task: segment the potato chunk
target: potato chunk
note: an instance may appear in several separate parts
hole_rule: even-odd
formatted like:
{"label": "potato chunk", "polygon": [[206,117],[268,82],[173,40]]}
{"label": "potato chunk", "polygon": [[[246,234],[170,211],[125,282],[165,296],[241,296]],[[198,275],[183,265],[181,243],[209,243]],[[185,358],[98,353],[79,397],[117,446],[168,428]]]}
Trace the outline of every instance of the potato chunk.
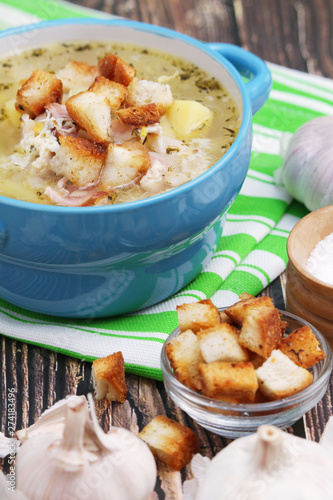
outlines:
{"label": "potato chunk", "polygon": [[213,112],[205,106],[197,101],[187,100],[175,100],[173,104],[169,108],[166,113],[166,115],[173,130],[177,138],[182,139],[189,139],[197,137],[204,137],[208,131],[212,123],[213,117]]}

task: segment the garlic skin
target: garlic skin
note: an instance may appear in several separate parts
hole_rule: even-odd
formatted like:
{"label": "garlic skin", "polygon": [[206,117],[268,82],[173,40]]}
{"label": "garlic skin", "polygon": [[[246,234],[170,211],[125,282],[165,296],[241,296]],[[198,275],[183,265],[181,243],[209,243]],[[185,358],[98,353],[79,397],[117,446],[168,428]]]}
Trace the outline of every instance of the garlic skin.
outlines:
{"label": "garlic skin", "polygon": [[25,439],[17,455],[17,467],[18,489],[30,500],[145,500],[154,488],[156,480],[156,467],[154,458],[148,447],[142,440],[126,429],[114,428],[106,435],[99,426],[93,408],[92,398],[90,398],[90,416],[85,398],[73,396],[55,408],[55,418],[53,423],[51,409],[47,415],[44,431],[42,423],[32,429],[29,436],[29,428],[25,434]]}
{"label": "garlic skin", "polygon": [[184,500],[319,500],[333,498],[333,456],[320,444],[289,434],[273,426],[261,426],[256,433],[236,440],[230,444],[215,456],[208,464],[195,456],[192,461],[195,465],[193,472],[195,478],[184,483]]}
{"label": "garlic skin", "polygon": [[287,147],[283,165],[275,174],[275,179],[277,184],[282,184],[295,199],[301,202],[311,211],[333,204],[333,117],[329,116],[323,116],[311,120],[300,127],[296,131],[293,135]]}
{"label": "garlic skin", "polygon": [[0,472],[0,499],[3,500],[28,500],[25,495],[24,495],[20,492],[17,490],[12,491],[8,489],[8,485],[7,480],[3,472],[1,470]]}

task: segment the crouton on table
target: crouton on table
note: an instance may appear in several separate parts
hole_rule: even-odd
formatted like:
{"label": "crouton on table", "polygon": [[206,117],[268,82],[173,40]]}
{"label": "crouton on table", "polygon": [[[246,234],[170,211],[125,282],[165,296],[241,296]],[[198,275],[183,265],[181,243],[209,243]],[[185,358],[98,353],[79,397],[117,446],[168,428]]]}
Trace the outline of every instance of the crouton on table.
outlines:
{"label": "crouton on table", "polygon": [[80,187],[84,187],[90,184],[93,184],[98,181],[101,170],[107,155],[107,149],[105,145],[98,144],[83,138],[67,136],[59,136],[60,147],[56,154],[50,161],[50,168],[54,171],[56,175],[65,177],[76,186]]}
{"label": "crouton on table", "polygon": [[200,450],[198,437],[194,434],[192,430],[175,421],[170,419],[160,414],[149,422],[138,435],[142,440],[146,442],[153,454],[159,458],[162,462],[178,471],[182,469],[192,458],[194,454]]}
{"label": "crouton on table", "polygon": [[32,74],[20,88],[17,93],[15,106],[18,111],[22,113],[28,113],[30,118],[34,118],[42,113],[47,105],[53,103],[61,103],[63,92],[63,87],[62,83],[54,74],[39,70],[35,70]]}
{"label": "crouton on table", "polygon": [[126,399],[127,395],[127,391],[125,379],[125,368],[123,354],[119,351],[108,356],[94,360],[92,366],[92,372],[94,388],[96,393],[96,399],[100,400],[105,397],[111,401],[117,401],[123,403]]}

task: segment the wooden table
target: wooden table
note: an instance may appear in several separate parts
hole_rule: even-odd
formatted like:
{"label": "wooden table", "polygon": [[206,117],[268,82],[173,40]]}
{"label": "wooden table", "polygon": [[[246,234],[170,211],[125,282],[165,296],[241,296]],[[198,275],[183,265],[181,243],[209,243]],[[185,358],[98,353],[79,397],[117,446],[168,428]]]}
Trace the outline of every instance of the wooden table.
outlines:
{"label": "wooden table", "polygon": [[[205,41],[214,42],[227,42],[242,46],[265,60],[303,71],[311,72],[333,78],[333,56],[330,45],[331,27],[333,23],[332,0],[121,0],[72,0],[73,3],[102,10],[115,15],[171,28]],[[50,351],[0,337],[0,383],[2,394],[2,403],[0,407],[0,431],[5,432],[8,427],[5,400],[8,388],[15,388],[17,406],[17,428],[25,427],[32,424],[46,408],[70,394],[86,394],[92,390],[91,365]],[[199,436],[202,454],[212,457],[228,444],[228,440],[205,431],[173,404],[166,394],[162,383],[132,375],[127,375],[128,399],[124,404],[109,404],[105,401],[97,402],[96,409],[101,426],[107,431],[111,425],[126,427],[136,433],[156,415],[164,414],[192,428]],[[318,440],[328,418],[332,413],[331,391],[333,387],[332,382],[330,388],[320,403],[287,431],[311,439]],[[190,468],[186,467],[179,473],[170,470],[158,463],[159,476],[156,487],[156,499],[183,499],[181,482],[190,475]],[[273,297],[277,307],[284,309],[285,276],[283,275],[262,292]]]}

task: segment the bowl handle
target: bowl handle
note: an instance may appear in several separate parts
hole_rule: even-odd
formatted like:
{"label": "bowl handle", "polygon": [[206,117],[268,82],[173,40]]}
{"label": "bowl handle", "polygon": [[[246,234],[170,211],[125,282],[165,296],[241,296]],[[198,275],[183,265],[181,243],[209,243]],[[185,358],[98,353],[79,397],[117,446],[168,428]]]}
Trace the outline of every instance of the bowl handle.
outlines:
{"label": "bowl handle", "polygon": [[239,72],[243,76],[248,79],[246,86],[252,105],[252,113],[254,114],[260,109],[267,99],[272,85],[272,81],[271,74],[265,62],[255,55],[235,45],[224,43],[207,43],[206,45],[212,50],[225,57]]}

